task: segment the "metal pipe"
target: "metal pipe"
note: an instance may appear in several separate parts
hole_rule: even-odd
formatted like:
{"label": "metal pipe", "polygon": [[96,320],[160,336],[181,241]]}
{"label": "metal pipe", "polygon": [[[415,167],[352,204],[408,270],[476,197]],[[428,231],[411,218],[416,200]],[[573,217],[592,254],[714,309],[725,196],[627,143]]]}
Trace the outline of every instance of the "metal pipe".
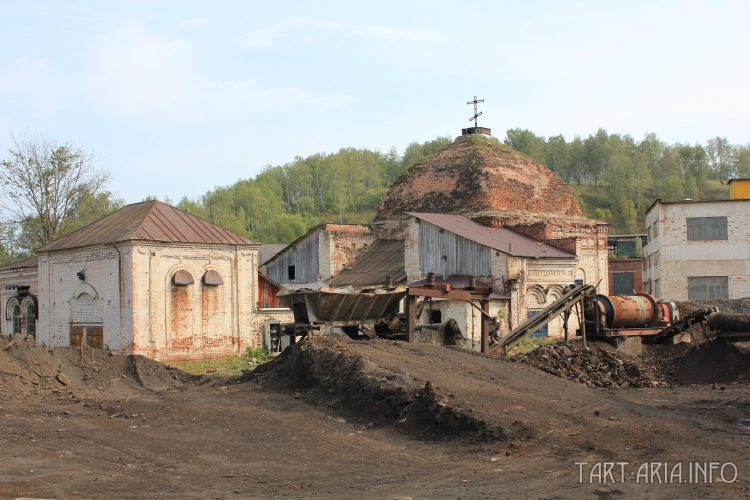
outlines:
{"label": "metal pipe", "polygon": [[750,332],[750,315],[746,314],[719,312],[714,312],[709,315],[707,321],[708,327],[714,330],[720,331],[743,332]]}

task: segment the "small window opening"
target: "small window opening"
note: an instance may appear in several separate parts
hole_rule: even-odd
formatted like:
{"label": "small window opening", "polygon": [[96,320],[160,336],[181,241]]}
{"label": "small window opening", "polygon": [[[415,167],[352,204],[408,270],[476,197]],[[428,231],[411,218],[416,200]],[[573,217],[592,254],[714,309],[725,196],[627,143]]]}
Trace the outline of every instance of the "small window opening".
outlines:
{"label": "small window opening", "polygon": [[296,273],[295,270],[295,265],[292,265],[288,266],[288,279],[291,280],[295,280]]}
{"label": "small window opening", "polygon": [[442,311],[440,310],[431,310],[430,313],[430,323],[442,323]]}

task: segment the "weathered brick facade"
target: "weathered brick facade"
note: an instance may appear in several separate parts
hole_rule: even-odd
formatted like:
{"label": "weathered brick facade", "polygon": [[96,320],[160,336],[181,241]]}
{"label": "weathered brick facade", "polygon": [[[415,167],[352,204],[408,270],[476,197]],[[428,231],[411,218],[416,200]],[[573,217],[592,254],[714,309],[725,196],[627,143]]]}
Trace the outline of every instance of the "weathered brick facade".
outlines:
{"label": "weathered brick facade", "polygon": [[37,258],[33,258],[0,268],[0,335],[10,335],[15,333],[36,336],[38,281]]}
{"label": "weathered brick facade", "polygon": [[[405,266],[409,283],[424,278],[420,264],[420,245],[418,223],[404,212],[425,212],[463,215],[486,227],[504,227],[571,254],[571,259],[538,259],[517,257],[493,250],[490,264],[494,289],[511,297],[504,307],[491,307],[504,310],[503,330],[512,329],[528,319],[529,315],[547,306],[561,295],[564,286],[576,281],[596,285],[599,293],[607,294],[609,289],[607,236],[608,226],[602,222],[585,218],[575,196],[558,176],[545,167],[485,136],[463,136],[437,154],[414,166],[392,186],[385,198],[373,225],[374,231],[382,238],[403,238],[405,247]],[[447,304],[435,302],[453,316],[463,332],[478,331],[480,320],[469,305],[459,303]],[[562,320],[556,319],[549,326],[549,335],[562,335]],[[578,326],[574,318],[569,324],[571,332]]]}
{"label": "weathered brick facade", "polygon": [[627,292],[628,294],[635,293],[639,293],[643,292],[642,282],[643,280],[643,259],[638,258],[632,259],[615,259],[609,260],[609,289],[611,294],[616,294],[617,292],[614,282],[620,275],[627,274],[632,283],[631,290]]}
{"label": "weathered brick facade", "polygon": [[[648,233],[648,242],[644,248],[644,291],[654,294],[662,299],[682,301],[690,299],[688,285],[689,278],[718,277],[726,279],[728,298],[732,299],[750,297],[750,256],[748,252],[748,241],[750,237],[750,200],[727,200],[683,202],[662,202],[658,199],[647,211],[645,221]],[[713,218],[726,218],[726,239],[688,240],[687,222],[688,218]]]}
{"label": "weathered brick facade", "polygon": [[366,252],[375,240],[375,236],[367,226],[345,224],[322,224],[312,229],[285,248],[263,265],[260,272],[289,289],[298,289],[303,288],[318,289],[324,286],[325,281],[353,264],[357,257]]}
{"label": "weathered brick facade", "polygon": [[[39,262],[40,316],[38,339],[51,347],[70,345],[70,325],[102,325],[105,348],[136,353],[159,359],[198,358],[242,353],[248,346],[261,346],[265,321],[277,319],[289,322],[291,314],[285,311],[258,311],[257,302],[257,245],[209,245],[148,242],[128,242],[115,245],[99,246],[41,254]],[[177,271],[186,271],[194,279],[192,284],[176,286],[171,280]],[[217,272],[224,283],[218,285],[205,285],[201,279],[209,270]],[[85,280],[80,280],[76,274],[84,270]]]}

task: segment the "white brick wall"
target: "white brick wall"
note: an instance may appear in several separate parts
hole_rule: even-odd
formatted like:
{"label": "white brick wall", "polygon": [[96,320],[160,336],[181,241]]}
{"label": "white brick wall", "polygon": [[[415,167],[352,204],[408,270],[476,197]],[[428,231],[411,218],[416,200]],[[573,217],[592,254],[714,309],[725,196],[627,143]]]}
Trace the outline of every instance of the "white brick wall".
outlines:
{"label": "white brick wall", "polygon": [[[132,344],[130,309],[130,297],[126,292],[121,305],[119,288],[120,262],[126,291],[129,284],[131,245],[120,245],[121,258],[115,247],[111,246],[96,246],[52,253],[44,253],[39,255],[39,304],[38,341],[50,346],[69,346],[70,324],[99,324],[103,326],[105,347],[115,350],[128,350]],[[85,281],[78,280],[77,273],[83,270],[86,277]]]}
{"label": "white brick wall", "polygon": [[[664,300],[688,300],[687,278],[701,276],[728,276],[730,299],[750,297],[750,200],[725,200],[708,202],[656,203],[646,215],[646,225],[650,239],[644,249],[644,291],[651,291]],[[728,240],[687,241],[687,217],[710,217],[727,216]]]}
{"label": "white brick wall", "polygon": [[[196,358],[242,353],[248,346],[261,346],[264,316],[257,312],[257,289],[258,252],[256,246],[173,244],[153,242],[137,242],[118,245],[121,257],[113,246],[99,246],[40,255],[39,274],[40,321],[38,339],[52,346],[68,346],[71,323],[102,323],[104,332],[104,344],[111,349],[138,353],[159,359]],[[173,287],[171,277],[179,268],[193,275],[194,283],[186,287]],[[217,287],[204,286],[200,280],[207,270],[217,271],[225,283]],[[82,283],[75,275],[80,270],[85,270],[86,280]],[[117,266],[121,259],[122,290]]]}
{"label": "white brick wall", "polygon": [[[11,334],[13,330],[13,320],[7,308],[9,303],[17,294],[17,285],[29,286],[29,292],[31,295],[38,296],[38,267],[33,268],[0,271],[0,335],[6,335]],[[22,305],[22,315],[26,314],[26,306],[29,299],[23,300],[19,303]]]}

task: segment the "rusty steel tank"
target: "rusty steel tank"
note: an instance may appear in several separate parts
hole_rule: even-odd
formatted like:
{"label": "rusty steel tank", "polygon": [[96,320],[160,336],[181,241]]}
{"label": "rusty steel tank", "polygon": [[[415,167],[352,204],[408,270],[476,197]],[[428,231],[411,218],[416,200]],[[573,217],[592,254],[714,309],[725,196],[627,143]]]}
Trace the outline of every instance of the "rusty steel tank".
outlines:
{"label": "rusty steel tank", "polygon": [[676,306],[673,302],[664,302],[660,301],[650,294],[640,293],[636,295],[596,295],[593,300],[588,303],[585,309],[587,320],[597,323],[600,328],[615,329],[664,328],[679,320],[679,313]]}

